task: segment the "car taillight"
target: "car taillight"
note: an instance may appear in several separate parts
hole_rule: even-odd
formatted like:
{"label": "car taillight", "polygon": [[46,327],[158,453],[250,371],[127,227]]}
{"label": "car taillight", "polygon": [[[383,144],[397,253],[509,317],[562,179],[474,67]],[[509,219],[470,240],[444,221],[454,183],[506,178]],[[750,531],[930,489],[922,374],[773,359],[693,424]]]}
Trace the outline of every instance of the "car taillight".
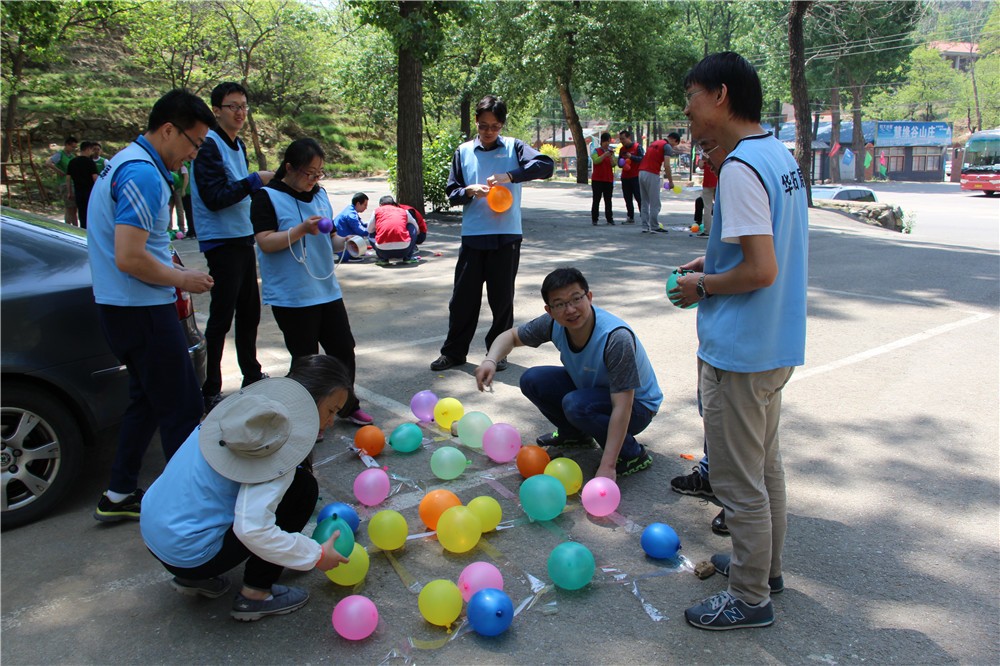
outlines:
{"label": "car taillight", "polygon": [[176,304],[179,320],[183,320],[194,314],[194,308],[190,293],[180,289],[176,290],[177,295]]}

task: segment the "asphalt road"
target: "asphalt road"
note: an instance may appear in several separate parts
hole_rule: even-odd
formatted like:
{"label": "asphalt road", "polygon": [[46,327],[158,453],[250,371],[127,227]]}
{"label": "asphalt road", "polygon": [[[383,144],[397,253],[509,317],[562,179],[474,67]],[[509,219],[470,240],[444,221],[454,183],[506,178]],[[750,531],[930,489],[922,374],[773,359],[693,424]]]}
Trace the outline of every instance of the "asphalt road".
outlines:
{"label": "asphalt road", "polygon": [[[575,264],[589,277],[596,303],[630,321],[652,357],[666,400],[641,440],[655,456],[652,469],[620,481],[624,497],[616,520],[587,518],[577,496],[552,524],[525,524],[517,499],[518,473],[467,449],[472,465],[455,481],[438,483],[429,470],[430,453],[446,436],[428,426],[426,448],[410,456],[387,451],[378,460],[400,479],[384,507],[403,511],[413,535],[423,531],[415,507],[426,488],[450,487],[465,501],[486,493],[499,499],[511,528],[485,536],[482,546],[465,555],[446,554],[434,539],[414,537],[393,560],[374,552],[369,576],[356,590],[376,602],[382,619],[374,636],[355,644],[339,638],[329,625],[333,605],[353,590],[333,586],[320,572],[286,574],[287,582],[311,589],[311,602],[295,614],[244,625],[229,619],[230,598],[195,600],[177,595],[167,586],[168,575],[144,549],[135,524],[99,525],[89,515],[106,480],[111,447],[96,451],[65,509],[44,521],[2,534],[1,658],[4,664],[399,663],[645,664],[650,663],[994,664],[1000,662],[1000,568],[998,400],[998,256],[995,242],[970,238],[922,239],[940,212],[920,210],[916,236],[906,237],[827,211],[811,211],[808,358],[785,391],[781,438],[789,488],[789,531],[785,551],[785,592],[775,598],[777,621],[772,628],[718,633],[694,630],[683,621],[683,609],[725,587],[719,575],[703,581],[644,557],[637,529],[657,520],[674,526],[692,563],[728,549],[729,542],[708,530],[716,505],[669,491],[669,479],[688,472],[702,445],[695,403],[695,313],[672,308],[662,294],[669,270],[703,251],[704,241],[674,229],[666,236],[641,235],[635,226],[590,226],[590,188],[546,183],[525,188],[525,234],[515,305],[518,322],[541,313],[540,281],[553,266]],[[549,427],[517,390],[517,378],[528,365],[558,362],[554,348],[517,349],[492,394],[476,392],[471,366],[436,374],[428,369],[443,340],[459,232],[457,216],[435,216],[418,266],[379,269],[371,260],[337,269],[358,344],[358,390],[365,407],[386,431],[412,419],[407,402],[416,391],[428,389],[518,428],[527,442]],[[527,602],[508,632],[494,639],[435,628],[420,618],[416,590],[434,578],[456,579],[468,562],[496,562],[515,605]],[[323,501],[352,501],[351,483],[364,466],[345,449],[355,427],[338,422],[316,449]],[[577,593],[548,588],[547,555],[564,539],[578,540],[592,550],[600,566],[593,582]],[[259,335],[259,357],[272,376],[284,373],[289,358],[267,307]],[[672,229],[690,224],[694,191],[664,196],[664,223]],[[336,207],[361,188],[374,199],[388,191],[383,180],[327,182]],[[948,191],[950,217],[978,215],[980,200]],[[164,464],[155,444],[147,456],[142,483],[150,484]],[[226,391],[240,385],[233,349],[226,348]],[[195,240],[176,243],[188,266],[202,265]],[[599,460],[597,450],[573,453],[589,479]],[[472,358],[480,356],[488,312],[485,307]],[[195,298],[202,318],[207,312],[207,297]]]}

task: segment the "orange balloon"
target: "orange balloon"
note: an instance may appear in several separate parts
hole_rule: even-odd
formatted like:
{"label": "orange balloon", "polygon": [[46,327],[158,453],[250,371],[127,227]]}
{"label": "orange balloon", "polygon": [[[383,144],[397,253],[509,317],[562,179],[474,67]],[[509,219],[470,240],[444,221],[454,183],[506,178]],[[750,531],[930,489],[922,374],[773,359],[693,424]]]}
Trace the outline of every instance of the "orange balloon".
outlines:
{"label": "orange balloon", "polygon": [[533,445],[529,445],[521,448],[516,457],[516,464],[519,471],[522,475],[525,478],[544,473],[546,467],[549,463],[551,459],[547,452],[541,447]]}
{"label": "orange balloon", "polygon": [[487,202],[492,211],[498,213],[502,213],[508,210],[512,205],[513,201],[513,197],[511,193],[507,188],[500,186],[492,186],[487,195]]}
{"label": "orange balloon", "polygon": [[699,233],[701,227],[697,224],[692,224],[691,228],[690,226],[690,231],[693,233]]}
{"label": "orange balloon", "polygon": [[376,426],[370,424],[359,429],[355,434],[354,443],[355,447],[373,457],[377,456],[384,448],[386,441],[385,434]]}
{"label": "orange balloon", "polygon": [[461,506],[461,500],[452,492],[447,490],[439,489],[427,493],[421,501],[419,505],[419,514],[421,519],[429,529],[436,530],[439,518],[447,509],[457,506]]}

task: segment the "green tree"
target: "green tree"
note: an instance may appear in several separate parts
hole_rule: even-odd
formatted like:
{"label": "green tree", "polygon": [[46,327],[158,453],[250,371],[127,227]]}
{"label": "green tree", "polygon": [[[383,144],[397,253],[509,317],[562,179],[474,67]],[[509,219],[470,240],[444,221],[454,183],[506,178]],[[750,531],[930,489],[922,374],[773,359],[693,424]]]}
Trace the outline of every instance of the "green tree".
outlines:
{"label": "green tree", "polygon": [[[895,117],[905,116],[912,120],[932,121],[946,116],[947,111],[961,92],[962,76],[941,55],[936,49],[921,46],[912,51],[905,66],[906,83],[895,96]],[[934,111],[937,104],[939,109]]]}

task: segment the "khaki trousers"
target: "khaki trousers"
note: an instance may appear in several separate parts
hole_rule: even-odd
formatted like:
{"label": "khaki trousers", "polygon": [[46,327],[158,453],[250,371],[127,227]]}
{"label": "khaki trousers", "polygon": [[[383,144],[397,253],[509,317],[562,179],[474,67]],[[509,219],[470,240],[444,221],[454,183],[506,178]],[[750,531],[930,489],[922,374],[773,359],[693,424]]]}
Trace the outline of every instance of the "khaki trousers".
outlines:
{"label": "khaki trousers", "polygon": [[699,359],[700,386],[702,394],[704,427],[710,468],[710,482],[715,495],[725,507],[726,519],[732,538],[732,556],[729,574],[729,592],[749,604],[756,604],[770,597],[768,578],[782,575],[782,551],[786,530],[786,494],[778,433],[782,390],[794,371],[791,367],[756,373],[740,373],[721,370]]}

